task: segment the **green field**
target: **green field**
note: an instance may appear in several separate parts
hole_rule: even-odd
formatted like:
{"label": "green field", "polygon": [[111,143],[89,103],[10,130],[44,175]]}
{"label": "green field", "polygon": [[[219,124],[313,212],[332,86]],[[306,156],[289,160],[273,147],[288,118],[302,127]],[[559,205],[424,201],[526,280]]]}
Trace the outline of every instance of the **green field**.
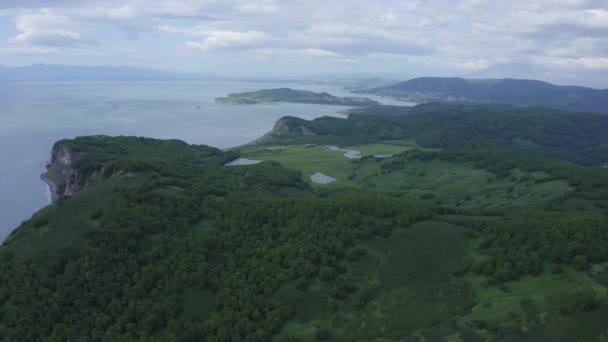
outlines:
{"label": "green field", "polygon": [[[509,177],[500,177],[488,171],[474,168],[468,163],[457,163],[439,160],[415,160],[400,164],[397,169],[386,171],[385,164],[391,163],[392,158],[384,158],[360,161],[356,159],[349,160],[339,151],[331,151],[325,146],[316,146],[293,145],[268,149],[257,146],[242,150],[243,156],[251,159],[276,161],[285,166],[302,172],[303,179],[316,187],[325,188],[356,187],[362,189],[390,193],[402,196],[436,201],[443,204],[465,208],[494,208],[517,207],[523,208],[538,207],[549,201],[559,198],[570,190],[567,182],[560,180],[550,180],[548,175],[542,172],[524,172],[514,168]],[[416,149],[410,146],[400,146],[392,144],[365,144],[345,148],[359,151],[365,155],[386,154],[392,155]],[[309,177],[316,172],[321,172],[337,179],[337,181],[326,185],[314,184]]]}
{"label": "green field", "polygon": [[[596,274],[608,274],[608,265],[595,265],[592,273],[569,266],[560,267],[558,272],[549,271],[549,264],[540,275],[528,275],[500,284],[490,284],[487,277],[470,271],[456,277],[469,262],[482,260],[487,257],[477,253],[476,239],[466,239],[470,229],[476,222],[495,223],[500,217],[441,215],[434,221],[429,221],[393,231],[391,238],[378,238],[353,247],[342,264],[342,272],[335,281],[328,282],[316,279],[299,286],[289,285],[278,292],[277,297],[296,309],[294,318],[286,322],[276,340],[399,341],[408,336],[416,336],[421,341],[592,341],[595,337],[608,332],[602,322],[608,320],[607,281],[599,282]],[[544,208],[549,203],[558,202],[573,189],[567,182],[542,171],[525,171],[515,168],[506,173],[498,174],[476,167],[471,162],[458,162],[441,159],[411,158],[402,155],[392,158],[369,158],[348,160],[339,152],[330,151],[324,146],[307,147],[300,145],[272,149],[250,150],[243,153],[248,158],[277,161],[287,167],[301,171],[304,178],[318,170],[340,180],[329,185],[313,185],[317,187],[340,187],[349,186],[406,197],[426,200],[455,208],[492,210]],[[420,148],[408,141],[377,144],[369,144],[345,147],[367,155],[382,154],[394,155]],[[591,201],[573,197],[561,202],[563,208],[593,209]],[[464,227],[443,222],[462,223]]]}
{"label": "green field", "polygon": [[501,178],[490,172],[480,169],[476,169],[465,163],[456,163],[438,160],[422,161],[415,160],[402,165],[397,171],[385,172],[381,166],[389,160],[372,165],[367,165],[357,170],[354,179],[365,188],[378,191],[394,193],[405,196],[439,201],[441,203],[466,208],[493,208],[538,206],[562,196],[569,190],[567,182],[559,180],[538,183],[533,180],[547,179],[547,175],[540,173],[531,174],[514,169],[509,177]]}
{"label": "green field", "polygon": [[414,148],[413,146],[403,146],[381,143],[383,144],[369,144],[350,146],[344,148],[348,149],[360,151],[364,155],[392,155],[401,153],[410,150]]}
{"label": "green field", "polygon": [[[302,145],[289,146],[273,149],[262,149],[256,148],[243,150],[242,155],[246,158],[258,160],[271,161],[276,161],[288,167],[302,172],[302,176],[305,181],[320,187],[334,187],[355,186],[355,184],[347,179],[348,175],[352,172],[354,166],[352,162],[344,156],[342,152],[331,151],[325,146],[306,147]],[[320,172],[337,179],[338,181],[325,185],[313,183],[310,179],[310,175]]]}
{"label": "green field", "polygon": [[[331,150],[326,146],[311,146],[301,145],[279,146],[257,146],[243,148],[241,151],[243,157],[256,160],[266,160],[277,161],[285,166],[302,172],[304,180],[314,185],[322,187],[339,187],[360,186],[347,178],[357,167],[356,159],[350,160],[344,156],[344,152]],[[364,155],[392,155],[401,153],[413,149],[413,146],[390,144],[369,144],[344,147],[344,149],[355,150],[359,151]],[[320,171],[339,180],[328,185],[316,184],[310,181],[310,175]]]}

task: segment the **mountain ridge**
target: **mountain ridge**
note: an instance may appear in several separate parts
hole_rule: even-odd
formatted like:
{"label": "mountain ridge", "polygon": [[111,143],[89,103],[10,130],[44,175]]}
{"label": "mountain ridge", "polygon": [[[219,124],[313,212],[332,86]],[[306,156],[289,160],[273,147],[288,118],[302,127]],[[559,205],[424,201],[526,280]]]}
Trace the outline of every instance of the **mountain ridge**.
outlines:
{"label": "mountain ridge", "polygon": [[608,113],[608,89],[599,89],[577,86],[559,86],[544,81],[515,79],[508,78],[500,79],[468,79],[456,77],[422,77],[413,79],[390,86],[359,91],[359,93],[389,96],[417,103],[439,102],[448,103],[455,103],[478,102],[485,103],[505,103],[520,107],[539,105],[573,111],[583,111]]}
{"label": "mountain ridge", "polygon": [[82,66],[51,64],[35,64],[24,66],[12,66],[0,65],[0,80],[9,81],[64,81],[87,80],[95,81],[116,80],[187,80],[210,79],[216,79],[219,77],[209,74],[190,74],[129,66]]}

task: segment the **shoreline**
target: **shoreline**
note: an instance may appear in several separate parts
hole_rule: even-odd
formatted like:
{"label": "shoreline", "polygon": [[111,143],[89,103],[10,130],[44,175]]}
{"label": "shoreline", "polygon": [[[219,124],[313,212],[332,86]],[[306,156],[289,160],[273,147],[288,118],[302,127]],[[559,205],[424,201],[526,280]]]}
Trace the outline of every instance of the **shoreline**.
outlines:
{"label": "shoreline", "polygon": [[[227,151],[236,150],[241,148],[260,144],[274,133],[277,131],[277,124],[284,118],[279,118],[275,123],[273,128],[258,138],[249,142],[239,145],[222,149],[222,151]],[[341,115],[345,117],[333,116],[339,118],[348,119],[353,110],[357,109],[357,107],[351,107],[351,108],[340,110],[335,113]]]}
{"label": "shoreline", "polygon": [[57,200],[58,198],[57,187],[55,183],[47,176],[48,170],[47,168],[47,171],[46,171],[40,175],[40,179],[47,185],[47,190],[49,194],[49,204],[51,204]]}
{"label": "shoreline", "polygon": [[264,134],[260,137],[250,142],[235,146],[222,149],[222,151],[227,151],[236,150],[245,147],[249,146],[256,145],[263,142],[265,139],[272,135],[275,131],[274,127],[273,129]]}

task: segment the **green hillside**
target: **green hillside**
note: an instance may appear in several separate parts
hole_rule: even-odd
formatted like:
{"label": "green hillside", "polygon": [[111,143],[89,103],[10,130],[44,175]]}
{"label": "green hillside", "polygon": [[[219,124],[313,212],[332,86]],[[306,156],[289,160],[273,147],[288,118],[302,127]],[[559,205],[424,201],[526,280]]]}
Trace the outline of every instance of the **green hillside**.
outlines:
{"label": "green hillside", "polygon": [[[380,151],[405,151],[388,158],[375,158],[371,156],[350,160],[324,146],[308,147],[296,145],[270,149],[249,148],[242,151],[244,156],[257,160],[276,161],[288,167],[302,172],[303,180],[323,189],[335,189],[348,187],[391,194],[395,196],[425,199],[439,204],[472,209],[477,208],[500,211],[527,208],[565,207],[574,203],[599,209],[608,207],[608,193],[602,184],[608,184],[608,173],[606,169],[583,166],[480,143],[462,145],[440,151],[423,151],[420,147],[393,145],[361,145],[347,147],[353,149]],[[319,171],[338,180],[326,185],[320,185],[310,181],[309,176]]]}
{"label": "green hillside", "polygon": [[[17,228],[0,248],[0,334],[2,340],[297,341],[602,341],[608,334],[608,170],[531,153],[556,154],[562,159],[573,159],[569,148],[551,144],[559,133],[563,140],[578,147],[589,146],[585,161],[606,159],[595,144],[604,142],[598,133],[583,138],[580,133],[602,131],[603,116],[531,108],[522,110],[500,107],[454,106],[420,106],[410,109],[378,106],[352,115],[349,119],[322,118],[310,122],[288,117],[277,124],[278,131],[262,144],[228,152],[178,141],[131,137],[92,136],[60,141],[54,144],[49,176],[75,193],[63,196]],[[360,152],[363,157],[351,159],[323,144],[331,142]],[[338,179],[330,184],[316,184],[309,176],[319,171]],[[238,156],[264,161],[248,166],[224,166]],[[534,150],[510,143],[514,138],[534,140]],[[580,125],[573,116],[585,116],[591,123]],[[317,135],[303,135],[301,125]]]}
{"label": "green hillside", "polygon": [[287,144],[311,142],[344,146],[393,140],[411,139],[421,146],[443,148],[469,142],[483,141],[518,150],[540,154],[555,158],[591,165],[602,165],[608,163],[608,115],[589,113],[577,113],[538,107],[531,107],[521,109],[503,105],[478,105],[426,104],[410,108],[386,106],[371,107],[353,110],[348,119],[325,117],[309,121],[291,117],[284,118],[272,137],[278,142]]}

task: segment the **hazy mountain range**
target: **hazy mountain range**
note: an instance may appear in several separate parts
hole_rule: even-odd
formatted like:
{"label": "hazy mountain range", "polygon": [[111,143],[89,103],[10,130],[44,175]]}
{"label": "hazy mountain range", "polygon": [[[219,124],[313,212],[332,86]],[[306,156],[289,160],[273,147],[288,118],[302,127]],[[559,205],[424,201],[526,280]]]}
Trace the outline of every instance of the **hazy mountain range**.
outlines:
{"label": "hazy mountain range", "polygon": [[[216,79],[271,81],[281,80],[330,83],[356,89],[379,87],[419,77],[432,77],[453,76],[468,79],[497,79],[508,78],[532,80],[540,80],[560,85],[578,85],[599,88],[608,88],[608,73],[597,70],[581,71],[573,74],[558,70],[549,69],[533,64],[510,63],[492,65],[485,68],[471,72],[452,75],[446,75],[440,72],[435,73],[419,74],[411,70],[405,70],[397,73],[375,72],[347,73],[320,73],[304,75],[284,75],[280,77],[269,75],[260,75],[256,77],[241,75],[217,75],[209,73],[181,72],[126,66],[84,66],[39,64],[17,67],[0,65],[0,80],[161,80]],[[580,83],[580,79],[585,79],[584,83]]]}
{"label": "hazy mountain range", "polygon": [[141,68],[126,66],[117,67],[111,66],[80,66],[58,65],[36,64],[30,66],[14,67],[4,66],[0,65],[0,80],[9,81],[35,81],[58,80],[177,80],[200,79],[213,79],[218,77],[208,74],[189,74],[158,70]]}
{"label": "hazy mountain range", "polygon": [[[495,64],[473,72],[460,75],[453,75],[469,79],[504,78],[524,79],[533,80],[540,80],[560,85],[578,85],[596,88],[608,88],[608,72],[597,69],[581,69],[574,73],[559,69],[543,67],[535,64],[515,63],[507,63],[503,64]],[[440,75],[417,75],[420,76],[442,76]]]}
{"label": "hazy mountain range", "polygon": [[484,103],[504,103],[516,106],[528,106],[539,105],[567,110],[578,111],[601,112],[608,113],[608,89],[603,90],[576,86],[560,86],[541,81],[513,79],[474,79],[431,77],[423,77],[410,80],[393,85],[359,91],[362,93],[389,96],[411,102],[420,103],[436,102],[449,103],[479,102]]}
{"label": "hazy mountain range", "polygon": [[[404,82],[395,81],[411,78],[404,75],[371,77],[367,74],[357,75],[328,74],[324,75],[310,75],[306,82],[334,83],[356,92],[388,96],[416,103],[439,102],[469,102],[506,103],[517,106],[541,105],[568,110],[599,112],[608,112],[608,89],[603,90],[578,86],[561,86],[537,80],[559,78],[563,79],[564,75],[552,72],[535,65],[523,64],[503,64],[494,66],[469,74],[466,78],[428,77],[414,78]],[[203,80],[236,79],[232,77],[225,77],[202,73],[184,73],[127,66],[81,66],[37,64],[28,66],[12,67],[0,65],[0,81],[57,81],[80,80],[100,81],[109,80],[143,81],[158,80]],[[595,77],[601,77],[603,73],[598,73]]]}

